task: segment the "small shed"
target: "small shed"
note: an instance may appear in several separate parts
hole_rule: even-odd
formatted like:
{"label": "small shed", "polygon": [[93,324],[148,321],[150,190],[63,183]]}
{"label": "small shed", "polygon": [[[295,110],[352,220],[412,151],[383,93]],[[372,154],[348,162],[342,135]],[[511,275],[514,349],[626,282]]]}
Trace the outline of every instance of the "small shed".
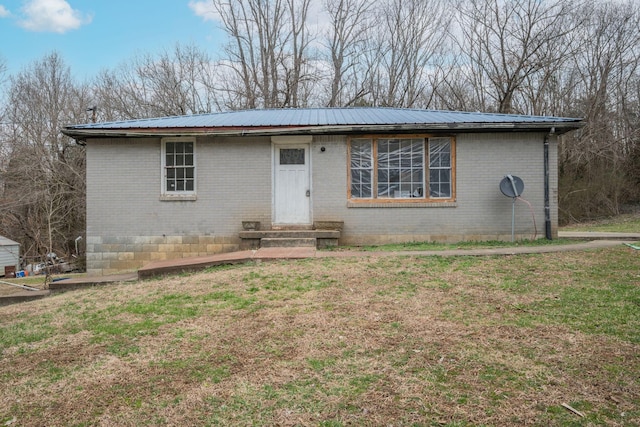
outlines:
{"label": "small shed", "polygon": [[20,267],[20,263],[19,259],[20,253],[20,244],[2,236],[0,236],[0,275],[14,274]]}

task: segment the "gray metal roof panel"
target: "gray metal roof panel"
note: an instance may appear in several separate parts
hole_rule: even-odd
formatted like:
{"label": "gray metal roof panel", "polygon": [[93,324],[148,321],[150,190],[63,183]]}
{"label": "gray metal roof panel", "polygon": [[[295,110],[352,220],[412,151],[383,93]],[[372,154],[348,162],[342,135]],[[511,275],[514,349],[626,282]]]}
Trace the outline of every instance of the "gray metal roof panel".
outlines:
{"label": "gray metal roof panel", "polygon": [[280,109],[246,110],[184,116],[179,116],[74,125],[68,128],[81,129],[119,129],[164,128],[267,127],[297,126],[380,125],[467,123],[573,123],[582,119],[572,118],[469,112],[386,108],[318,108],[316,109]]}
{"label": "gray metal roof panel", "polygon": [[110,136],[179,135],[192,134],[208,134],[231,135],[262,134],[266,135],[304,133],[386,132],[397,131],[403,132],[449,130],[465,131],[520,130],[540,130],[553,127],[560,133],[580,128],[583,124],[580,118],[570,118],[470,112],[369,107],[365,108],[265,109],[234,111],[195,115],[167,117],[84,124],[65,127],[62,132],[75,138]]}

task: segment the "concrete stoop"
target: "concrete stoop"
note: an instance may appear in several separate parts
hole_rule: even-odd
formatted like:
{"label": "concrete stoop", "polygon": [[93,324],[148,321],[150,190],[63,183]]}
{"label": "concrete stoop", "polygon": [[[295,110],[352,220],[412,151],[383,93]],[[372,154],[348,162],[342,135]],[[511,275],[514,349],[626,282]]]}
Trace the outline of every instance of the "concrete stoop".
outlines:
{"label": "concrete stoop", "polygon": [[293,237],[275,237],[273,238],[260,238],[260,248],[286,247],[317,247],[317,238]]}
{"label": "concrete stoop", "polygon": [[321,249],[333,247],[337,246],[340,235],[340,230],[318,229],[310,230],[259,230],[243,231],[238,234],[241,239],[241,249],[244,250],[264,248],[285,247],[314,247]]}

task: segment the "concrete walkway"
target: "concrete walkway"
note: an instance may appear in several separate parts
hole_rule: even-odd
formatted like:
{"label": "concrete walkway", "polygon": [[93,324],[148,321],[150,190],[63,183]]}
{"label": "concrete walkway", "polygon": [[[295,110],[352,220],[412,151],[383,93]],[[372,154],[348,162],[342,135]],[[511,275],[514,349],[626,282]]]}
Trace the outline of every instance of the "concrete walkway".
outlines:
{"label": "concrete walkway", "polygon": [[[43,298],[50,295],[54,291],[58,291],[71,290],[91,286],[105,284],[117,283],[129,281],[138,281],[138,276],[137,272],[123,274],[94,277],[81,277],[58,280],[49,284],[49,289],[31,290],[21,290],[8,295],[4,295],[0,296],[0,306],[8,305]],[[43,281],[45,276],[41,276]]]}
{"label": "concrete walkway", "polygon": [[44,290],[30,291],[24,290],[26,291],[20,291],[10,295],[4,296],[0,296],[0,306],[8,305],[43,298],[50,295],[50,290]]}
{"label": "concrete walkway", "polygon": [[[363,251],[339,248],[332,251],[320,251],[313,247],[266,248],[204,256],[154,262],[143,267],[136,272],[107,276],[71,278],[57,281],[50,284],[51,291],[62,291],[85,287],[139,280],[172,274],[196,271],[215,266],[237,264],[251,262],[265,262],[277,260],[290,260],[312,258],[357,258],[395,256],[491,256],[580,251],[618,246],[625,243],[631,244],[640,241],[640,233],[588,233],[560,232],[558,237],[568,239],[580,239],[589,241],[570,244],[477,249],[463,249],[423,251]],[[7,297],[12,299],[4,301],[0,297],[0,305],[38,298],[48,295],[50,291],[27,291]]]}
{"label": "concrete walkway", "polygon": [[603,232],[580,232],[560,231],[559,234],[559,238],[566,239],[596,240],[623,240],[630,241],[628,240],[636,241],[640,241],[640,232],[636,233]]}
{"label": "concrete walkway", "polygon": [[170,274],[201,270],[212,266],[288,259],[364,257],[399,256],[487,256],[543,253],[587,250],[617,246],[623,243],[631,243],[640,241],[640,233],[595,233],[575,233],[565,236],[561,232],[559,238],[590,239],[590,241],[564,245],[549,245],[479,249],[464,249],[429,251],[371,251],[345,250],[338,249],[331,251],[317,250],[313,247],[273,248],[267,248],[205,256],[155,262],[149,264],[138,270],[138,278],[142,279]]}
{"label": "concrete walkway", "polygon": [[99,285],[119,282],[138,281],[138,272],[132,272],[130,273],[126,273],[114,275],[98,276],[88,277],[88,276],[65,279],[56,281],[49,284],[49,289],[53,291],[57,291],[70,290],[81,287],[84,287],[88,285]]}

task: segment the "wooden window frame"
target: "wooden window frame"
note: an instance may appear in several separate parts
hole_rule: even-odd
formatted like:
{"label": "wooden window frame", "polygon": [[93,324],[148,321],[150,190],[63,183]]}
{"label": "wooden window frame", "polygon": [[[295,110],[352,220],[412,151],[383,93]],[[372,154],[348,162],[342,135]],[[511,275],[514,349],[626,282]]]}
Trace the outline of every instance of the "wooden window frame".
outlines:
{"label": "wooden window frame", "polygon": [[[347,199],[350,204],[360,204],[364,205],[371,204],[379,205],[382,204],[399,205],[404,204],[408,205],[429,203],[427,204],[449,204],[456,201],[456,140],[454,136],[448,135],[418,134],[395,134],[391,135],[377,134],[371,135],[355,135],[347,139]],[[423,170],[424,184],[423,197],[399,198],[381,198],[377,196],[378,180],[378,139],[422,139],[424,146]],[[435,198],[430,196],[429,175],[430,170],[429,151],[429,138],[449,138],[451,150],[450,152],[451,160],[451,193],[450,197],[444,198]],[[353,198],[351,192],[351,140],[370,139],[372,144],[372,198]]]}

